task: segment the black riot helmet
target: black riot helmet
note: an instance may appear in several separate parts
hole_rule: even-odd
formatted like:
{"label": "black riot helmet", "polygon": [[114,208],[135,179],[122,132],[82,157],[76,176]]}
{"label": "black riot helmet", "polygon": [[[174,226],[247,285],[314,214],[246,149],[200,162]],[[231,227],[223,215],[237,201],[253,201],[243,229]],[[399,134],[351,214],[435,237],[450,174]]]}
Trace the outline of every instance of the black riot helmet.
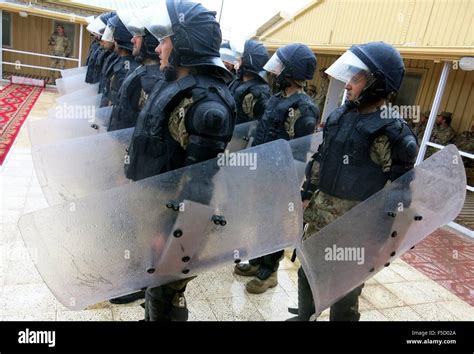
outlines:
{"label": "black riot helmet", "polygon": [[276,75],[278,83],[282,89],[283,89],[289,85],[288,80],[291,79],[296,81],[300,86],[305,84],[305,81],[313,79],[317,64],[316,57],[309,47],[302,44],[290,44],[277,50],[277,51],[267,63],[263,69]]}
{"label": "black riot helmet", "polygon": [[142,37],[142,42],[139,53],[135,56],[135,60],[140,63],[145,59],[149,58],[150,59],[159,61],[159,57],[155,50],[158,45],[159,45],[159,41],[144,27],[135,15],[135,11],[130,11],[122,10],[117,12],[117,15],[130,33],[131,33],[133,37]]}
{"label": "black riot helmet", "polygon": [[405,68],[403,60],[399,52],[392,46],[383,42],[373,42],[365,44],[359,45],[354,45],[347,51],[333,64],[325,72],[336,79],[346,83],[357,75],[363,75],[368,79],[364,89],[354,104],[359,105],[359,104],[376,102],[398,92],[400,88],[405,72]]}
{"label": "black riot helmet", "polygon": [[121,20],[119,16],[115,16],[108,20],[108,25],[112,28],[114,41],[117,43],[118,47],[126,50],[132,52],[133,50],[133,45],[131,41],[133,36],[128,30]]}
{"label": "black riot helmet", "polygon": [[145,30],[145,34],[143,37],[143,44],[141,50],[142,55],[146,58],[148,58],[159,61],[159,57],[155,50],[158,45],[159,45],[159,41],[146,29]]}
{"label": "black riot helmet", "polygon": [[181,0],[166,0],[166,2],[161,2],[157,5],[141,10],[137,16],[142,22],[145,27],[160,41],[170,36],[174,48],[169,61],[170,65],[174,67],[179,66],[188,67],[211,66],[218,68],[221,74],[225,78],[230,78],[230,74],[221,60],[219,51],[222,40],[222,35],[219,24],[216,20],[214,11],[210,11],[200,4],[194,2]]}
{"label": "black riot helmet", "polygon": [[254,40],[247,40],[245,43],[244,50],[241,58],[242,60],[242,64],[239,69],[239,75],[248,72],[253,73],[265,79],[266,75],[264,68],[265,64],[268,62],[269,58],[268,52],[262,43],[258,42]]}
{"label": "black riot helmet", "polygon": [[115,16],[115,12],[108,12],[103,14],[102,14],[99,16],[100,20],[105,24],[103,25],[107,25],[109,20],[113,17]]}

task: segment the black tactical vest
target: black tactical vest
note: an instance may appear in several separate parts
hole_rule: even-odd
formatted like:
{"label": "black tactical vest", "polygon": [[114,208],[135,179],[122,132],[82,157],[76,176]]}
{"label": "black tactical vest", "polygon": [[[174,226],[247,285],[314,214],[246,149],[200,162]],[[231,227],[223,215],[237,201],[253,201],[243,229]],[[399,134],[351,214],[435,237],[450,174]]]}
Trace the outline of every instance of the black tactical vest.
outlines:
{"label": "black tactical vest", "polygon": [[149,96],[152,92],[154,88],[160,80],[164,79],[164,75],[160,69],[160,65],[159,64],[153,65],[147,65],[145,66],[146,70],[146,74],[141,76],[140,77],[141,87],[144,92]]}
{"label": "black tactical vest", "polygon": [[100,54],[101,54],[99,42],[95,41],[93,41],[90,47],[90,51],[86,62],[87,68],[86,77],[85,82],[91,84],[95,83],[94,81],[93,83],[94,77],[94,72],[97,61]]}
{"label": "black tactical vest", "polygon": [[111,105],[115,105],[118,104],[119,91],[127,75],[132,73],[138,68],[139,64],[135,60],[135,58],[131,55],[127,55],[129,56],[120,57],[118,61],[113,65],[109,85],[106,92]]}
{"label": "black tactical vest", "polygon": [[[230,84],[229,89],[235,100],[237,109],[237,114],[236,125],[259,119],[260,119],[264,112],[266,103],[271,96],[270,87],[260,79],[256,78],[245,82],[239,80],[235,80]],[[254,109],[254,117],[252,118],[247,115],[243,110],[243,100],[248,94],[252,94],[256,103]]]}
{"label": "black tactical vest", "polygon": [[111,53],[104,61],[101,70],[100,74],[99,89],[99,94],[105,92],[108,83],[109,77],[110,76],[107,76],[112,74],[113,67],[120,58],[116,53]]}
{"label": "black tactical vest", "polygon": [[163,79],[163,74],[160,72],[159,65],[146,65],[138,68],[128,75],[123,82],[120,88],[118,102],[113,108],[109,125],[108,131],[112,131],[134,127],[136,123],[140,110],[139,103],[142,88],[148,95],[150,93],[153,87],[158,81]]}
{"label": "black tactical vest", "polygon": [[389,179],[389,173],[384,173],[382,167],[373,162],[370,156],[370,150],[375,139],[382,135],[387,135],[392,148],[395,142],[400,140],[404,134],[410,133],[410,129],[404,130],[404,122],[400,119],[393,119],[381,118],[381,111],[365,114],[360,114],[355,110],[346,112],[347,108],[343,106],[337,109],[329,116],[324,129],[324,139],[316,158],[320,163],[320,176],[319,189],[323,192],[341,199],[363,201],[383,188]]}
{"label": "black tactical vest", "polygon": [[[129,163],[125,165],[126,178],[133,180],[139,180],[183,167],[185,163],[186,153],[179,143],[171,137],[168,126],[169,116],[179,102],[185,97],[193,96],[193,103],[218,100],[225,105],[232,111],[234,107],[234,101],[225,83],[220,80],[211,77],[198,75],[190,75],[171,83],[163,81],[153,88],[153,92],[139,116],[128,154]],[[191,120],[187,116],[193,112],[192,108],[187,111],[186,121]],[[223,138],[230,141],[230,136]]]}
{"label": "black tactical vest", "polygon": [[100,75],[105,61],[111,53],[111,52],[102,47],[99,47],[97,51],[96,58],[93,66],[92,64],[88,69],[88,73],[86,75],[90,77],[90,83],[92,84],[99,83],[100,79]]}
{"label": "black tactical vest", "polygon": [[[287,98],[282,97],[281,93],[273,96],[267,101],[265,113],[258,124],[256,136],[253,145],[254,146],[280,139],[291,140],[285,128],[285,123],[293,110],[299,109],[300,113],[300,118],[310,119],[314,116],[314,126],[316,127],[319,117],[319,111],[315,106],[310,97],[302,93],[296,93]],[[295,138],[306,135],[307,134],[302,135],[295,131]]]}

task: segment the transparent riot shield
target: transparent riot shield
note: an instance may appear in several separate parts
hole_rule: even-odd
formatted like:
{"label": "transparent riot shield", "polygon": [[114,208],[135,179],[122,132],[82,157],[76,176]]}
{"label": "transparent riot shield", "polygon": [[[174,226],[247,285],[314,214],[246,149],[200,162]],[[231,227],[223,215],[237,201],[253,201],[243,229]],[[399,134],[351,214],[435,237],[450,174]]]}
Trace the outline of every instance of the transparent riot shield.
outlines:
{"label": "transparent riot shield", "polygon": [[95,119],[94,117],[93,124],[106,128],[108,128],[113,110],[113,106],[108,106],[110,107],[103,107],[96,110]]}
{"label": "transparent riot shield", "polygon": [[32,146],[44,145],[79,137],[100,134],[106,132],[106,127],[95,125],[89,122],[89,119],[61,119],[52,118],[34,121],[28,122],[28,130],[30,139]]}
{"label": "transparent riot shield", "polygon": [[[95,123],[108,128],[108,122],[110,122],[110,118],[113,108],[114,107],[98,107],[102,96],[102,94],[86,100],[86,99],[73,105],[58,105],[48,110],[48,119],[77,120],[82,120],[86,122],[83,124],[91,123]],[[78,135],[79,137],[83,135]]]}
{"label": "transparent riot shield", "polygon": [[299,181],[301,182],[300,185],[302,185],[305,179],[305,172],[306,166],[313,156],[317,151],[319,146],[322,142],[323,138],[323,133],[319,132],[314,134],[303,137],[289,141],[290,148],[291,148]]}
{"label": "transparent riot shield", "polygon": [[125,184],[130,182],[125,178],[124,169],[125,159],[127,154],[126,150],[129,146],[134,129],[130,128],[122,130],[64,141],[45,145],[33,146],[32,155],[39,183],[49,205],[56,205]]}
{"label": "transparent riot shield", "polygon": [[56,84],[58,91],[61,96],[69,94],[75,91],[77,91],[88,87],[90,84],[86,83],[85,80],[85,76],[81,74],[80,75],[76,75],[65,78],[59,79],[56,80]]}
{"label": "transparent riot shield", "polygon": [[228,143],[227,150],[230,152],[234,152],[243,150],[251,147],[256,134],[257,126],[259,121],[253,121],[244,123],[237,125],[234,129],[232,140]]}
{"label": "transparent riot shield", "polygon": [[[56,100],[56,105],[69,105],[84,104],[88,102],[95,103],[97,102],[98,90],[98,84],[94,84],[82,89],[63,96],[58,97]],[[97,104],[97,108],[99,107]]]}
{"label": "transparent riot shield", "polygon": [[[124,176],[124,165],[127,161],[126,150],[130,145],[134,129],[128,129],[86,136],[39,146],[33,144],[32,154],[36,172],[48,204],[53,205],[83,197],[128,183]],[[322,132],[313,135],[293,140],[289,142],[292,152],[300,186],[304,181],[305,166],[311,157],[316,151],[322,139]],[[93,174],[95,178],[89,178]]]}
{"label": "transparent riot shield", "polygon": [[74,68],[63,70],[61,70],[61,74],[62,78],[67,78],[78,75],[83,75],[85,80],[85,76],[87,72],[87,66],[83,66],[81,67]]}
{"label": "transparent riot shield", "polygon": [[461,158],[455,146],[451,144],[364,202],[358,205],[331,224],[300,242],[297,248],[297,253],[311,287],[317,315],[396,259],[437,229],[447,224],[456,218],[463,206],[466,192],[466,176]]}
{"label": "transparent riot shield", "polygon": [[71,309],[79,310],[89,305],[136,291],[145,287],[152,287],[198,274],[211,268],[260,256],[294,245],[302,231],[302,211],[298,184],[291,151],[287,142],[281,140],[246,150],[243,154],[223,155],[218,158],[93,195],[26,215],[20,219],[19,226],[27,248],[37,251],[37,267],[46,284],[62,304]]}

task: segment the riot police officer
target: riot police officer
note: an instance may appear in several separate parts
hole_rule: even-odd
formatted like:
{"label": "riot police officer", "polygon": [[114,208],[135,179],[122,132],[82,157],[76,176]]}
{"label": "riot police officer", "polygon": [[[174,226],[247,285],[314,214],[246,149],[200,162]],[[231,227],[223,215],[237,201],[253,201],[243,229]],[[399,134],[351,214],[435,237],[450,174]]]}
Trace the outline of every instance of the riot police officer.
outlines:
{"label": "riot police officer", "polygon": [[265,79],[266,73],[263,68],[269,58],[267,51],[263,44],[253,40],[246,40],[242,56],[237,57],[237,62],[235,66],[237,70],[237,77],[229,86],[230,90],[233,95],[236,102],[237,112],[237,119],[236,124],[246,123],[253,120],[257,120],[261,118],[264,112],[266,103],[271,95],[270,88]]}
{"label": "riot police officer", "polygon": [[96,32],[92,30],[94,26],[95,25],[91,25],[96,21],[102,24],[102,22],[99,17],[96,17],[92,16],[86,19],[88,22],[87,30],[91,33],[91,43],[89,47],[88,54],[86,61],[86,65],[87,67],[92,66],[92,63],[96,60],[99,48],[100,48],[100,41],[101,35],[100,30]]}
{"label": "riot police officer", "polygon": [[[306,235],[312,235],[384,187],[388,181],[394,181],[413,167],[417,154],[417,139],[404,121],[395,115],[382,115],[383,110],[387,109],[384,101],[399,90],[404,76],[404,63],[398,51],[388,44],[381,42],[374,42],[361,45],[354,45],[327,70],[327,74],[338,80],[346,82],[347,95],[345,104],[330,114],[324,128],[323,141],[307,168],[308,173],[303,192],[304,221],[308,224]],[[331,306],[330,321],[357,321],[360,317],[358,301],[363,285],[363,283]],[[295,320],[308,320],[314,312],[314,304],[307,278],[301,267],[298,272],[298,315]]]}
{"label": "riot police officer", "polygon": [[118,16],[127,28],[129,32],[133,34],[133,51],[132,53],[137,63],[142,64],[127,76],[120,87],[117,102],[114,106],[108,128],[108,131],[112,131],[134,127],[139,114],[143,107],[153,88],[158,82],[164,78],[159,65],[159,58],[155,50],[159,43],[157,39],[147,30],[139,25],[137,20],[131,12],[118,12]]}
{"label": "riot police officer", "polygon": [[93,83],[93,78],[92,78],[99,55],[102,51],[101,38],[106,26],[105,25],[100,18],[100,15],[91,21],[87,27],[87,31],[91,33],[92,38],[92,42],[89,49],[89,52],[86,63],[87,69],[85,83]]}
{"label": "riot police officer", "polygon": [[[276,76],[276,80],[281,91],[269,99],[263,116],[258,124],[256,136],[253,145],[255,146],[279,139],[290,140],[312,134],[315,132],[319,119],[319,110],[314,104],[312,99],[303,91],[307,80],[312,80],[316,67],[316,57],[308,47],[302,44],[292,44],[279,49],[263,68]],[[236,274],[244,276],[257,276],[246,284],[246,289],[249,293],[260,294],[277,285],[277,272],[279,264],[285,251],[280,251],[273,254],[254,259],[247,264],[237,264],[234,270]]]}
{"label": "riot police officer", "polygon": [[[159,83],[139,116],[129,151],[129,162],[126,166],[126,176],[134,181],[214,158],[225,149],[232,136],[235,123],[235,103],[227,87],[231,75],[220,59],[219,49],[222,39],[219,23],[215,19],[216,13],[208,10],[200,4],[179,0],[167,0],[153,9],[147,9],[137,16],[145,26],[161,43],[156,49],[160,59],[160,66],[165,75],[166,82]],[[188,314],[184,293],[190,278],[146,290],[145,319],[150,321],[165,320],[187,320]],[[187,183],[192,187],[192,181]],[[205,200],[198,201],[206,204]]]}
{"label": "riot police officer", "polygon": [[[108,67],[108,63],[112,60],[115,60],[116,56],[113,50],[114,46],[113,42],[104,41],[102,37],[104,33],[109,19],[116,15],[112,12],[108,12],[101,15],[88,26],[88,30],[95,35],[100,37],[100,46],[97,51],[95,59],[89,63],[86,75],[86,82],[92,84],[99,83],[101,80],[101,74],[104,67]],[[101,92],[101,88],[99,88],[99,92]]]}
{"label": "riot police officer", "polygon": [[101,103],[101,107],[117,105],[118,101],[118,94],[121,86],[127,75],[138,67],[138,64],[132,54],[133,48],[132,40],[133,36],[127,29],[118,16],[113,16],[108,22],[108,27],[112,34],[115,45],[115,52],[118,57],[112,64],[110,64],[105,73],[105,82],[102,100]]}

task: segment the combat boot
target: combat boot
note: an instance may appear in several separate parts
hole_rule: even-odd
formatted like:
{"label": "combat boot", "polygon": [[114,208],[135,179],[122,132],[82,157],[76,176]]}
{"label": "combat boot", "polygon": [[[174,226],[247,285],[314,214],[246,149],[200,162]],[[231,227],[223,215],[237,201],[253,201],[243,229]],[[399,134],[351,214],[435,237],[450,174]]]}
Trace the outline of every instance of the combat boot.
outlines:
{"label": "combat boot", "polygon": [[364,284],[363,284],[353,290],[337,302],[331,306],[330,311],[330,321],[359,321],[361,316],[359,312],[359,296],[361,295]]}
{"label": "combat boot", "polygon": [[255,276],[257,273],[260,267],[257,263],[257,265],[245,264],[237,264],[234,268],[234,273],[241,276]]}
{"label": "combat boot", "polygon": [[255,294],[260,294],[265,293],[268,289],[273,288],[277,286],[278,282],[277,271],[273,272],[262,268],[258,272],[256,278],[250,281],[246,284],[246,289],[248,293]]}
{"label": "combat boot", "polygon": [[308,281],[304,272],[301,266],[298,271],[298,309],[289,308],[289,312],[298,315],[294,317],[287,320],[288,321],[309,321],[311,317],[315,312],[315,308],[311,290]]}
{"label": "combat boot", "polygon": [[172,301],[172,307],[170,313],[170,317],[171,321],[187,321],[189,316],[189,312],[187,308],[187,303],[183,292],[177,292]]}

